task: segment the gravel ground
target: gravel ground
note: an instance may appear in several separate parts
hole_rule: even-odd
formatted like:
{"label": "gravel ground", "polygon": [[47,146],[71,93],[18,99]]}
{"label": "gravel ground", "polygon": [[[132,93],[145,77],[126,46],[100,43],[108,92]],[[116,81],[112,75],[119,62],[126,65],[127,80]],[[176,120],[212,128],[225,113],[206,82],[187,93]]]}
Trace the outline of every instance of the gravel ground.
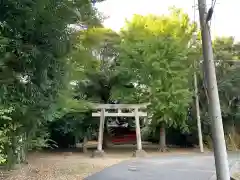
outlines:
{"label": "gravel ground", "polygon": [[[10,172],[11,176],[5,180],[81,180],[93,173],[100,171],[104,168],[125,160],[124,158],[107,158],[106,160],[98,159],[92,159],[88,157],[81,154],[75,154],[77,153],[69,154],[64,154],[66,153],[60,154],[48,154],[44,154],[40,154],[29,157],[29,164],[24,166],[16,171]],[[5,179],[3,176],[1,179]]]}

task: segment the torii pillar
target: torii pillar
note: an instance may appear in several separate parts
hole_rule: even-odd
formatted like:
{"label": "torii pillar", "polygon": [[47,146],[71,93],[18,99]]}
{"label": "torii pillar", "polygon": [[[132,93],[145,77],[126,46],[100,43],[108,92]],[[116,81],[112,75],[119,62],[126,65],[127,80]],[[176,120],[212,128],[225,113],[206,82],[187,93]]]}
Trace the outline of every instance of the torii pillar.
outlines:
{"label": "torii pillar", "polygon": [[137,149],[133,154],[134,157],[144,157],[146,156],[146,152],[142,149],[141,131],[140,126],[139,115],[138,108],[136,108],[134,109],[135,121],[136,135],[137,145]]}
{"label": "torii pillar", "polygon": [[105,109],[102,108],[101,111],[100,119],[99,128],[98,137],[98,141],[97,150],[93,152],[92,157],[102,157],[106,154],[105,153],[102,147],[103,141],[104,126],[105,118]]}

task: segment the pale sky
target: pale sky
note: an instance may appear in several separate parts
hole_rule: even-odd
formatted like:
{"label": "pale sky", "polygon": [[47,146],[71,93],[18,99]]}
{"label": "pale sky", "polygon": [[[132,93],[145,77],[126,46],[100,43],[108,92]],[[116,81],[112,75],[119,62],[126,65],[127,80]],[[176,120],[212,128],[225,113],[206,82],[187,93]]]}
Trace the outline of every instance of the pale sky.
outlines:
{"label": "pale sky", "polygon": [[[104,15],[110,17],[104,21],[104,26],[112,29],[118,31],[124,24],[125,19],[131,19],[132,15],[135,14],[147,15],[148,14],[158,14],[156,15],[166,14],[168,11],[168,7],[172,6],[176,6],[178,8],[182,8],[185,12],[189,14],[190,17],[193,21],[194,17],[194,10],[193,8],[194,4],[194,0],[105,0],[105,1],[96,5],[100,12],[104,13]],[[240,20],[240,4],[240,0],[216,0],[216,4],[212,21],[212,32],[213,36],[234,36],[238,40],[240,40]],[[198,10],[196,10],[196,20],[199,21]],[[208,4],[211,5],[211,0],[207,0]]]}

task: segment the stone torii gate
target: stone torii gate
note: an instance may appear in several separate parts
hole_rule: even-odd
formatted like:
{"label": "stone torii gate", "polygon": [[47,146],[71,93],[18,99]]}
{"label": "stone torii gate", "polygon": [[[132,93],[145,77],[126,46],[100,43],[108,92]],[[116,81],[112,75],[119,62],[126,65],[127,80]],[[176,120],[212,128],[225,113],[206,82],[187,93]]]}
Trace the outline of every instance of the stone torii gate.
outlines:
{"label": "stone torii gate", "polygon": [[[105,117],[135,117],[136,134],[137,144],[137,149],[134,153],[133,155],[136,156],[145,156],[146,153],[142,148],[141,134],[139,118],[142,117],[147,117],[147,113],[140,110],[141,109],[146,109],[148,104],[96,104],[92,107],[97,110],[100,110],[100,112],[93,112],[92,115],[94,117],[100,117],[99,129],[98,140],[97,150],[93,152],[93,157],[96,156],[101,157],[104,155],[104,151],[102,147],[104,127]],[[110,109],[116,109],[119,111],[117,112],[108,112],[106,111]],[[125,113],[121,111],[123,110],[121,109],[127,109],[131,111],[126,113]]]}

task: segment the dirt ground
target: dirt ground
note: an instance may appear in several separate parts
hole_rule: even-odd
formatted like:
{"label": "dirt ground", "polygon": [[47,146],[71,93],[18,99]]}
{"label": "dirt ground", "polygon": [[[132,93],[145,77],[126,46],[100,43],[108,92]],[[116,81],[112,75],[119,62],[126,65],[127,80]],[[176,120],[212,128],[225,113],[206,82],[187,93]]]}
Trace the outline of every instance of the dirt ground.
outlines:
{"label": "dirt ground", "polygon": [[[103,158],[91,158],[91,152],[85,154],[78,152],[45,152],[31,153],[28,158],[28,165],[25,165],[18,169],[8,173],[7,175],[0,174],[0,179],[3,180],[82,180],[86,177],[105,168],[120,162],[126,160],[133,158],[132,155],[133,149],[125,148],[117,148],[106,151],[106,155],[103,161]],[[175,153],[179,154],[186,153],[194,153],[194,150],[184,149],[171,149],[170,152],[163,153],[159,152],[155,149],[147,149],[147,156],[162,156],[170,153]]]}

